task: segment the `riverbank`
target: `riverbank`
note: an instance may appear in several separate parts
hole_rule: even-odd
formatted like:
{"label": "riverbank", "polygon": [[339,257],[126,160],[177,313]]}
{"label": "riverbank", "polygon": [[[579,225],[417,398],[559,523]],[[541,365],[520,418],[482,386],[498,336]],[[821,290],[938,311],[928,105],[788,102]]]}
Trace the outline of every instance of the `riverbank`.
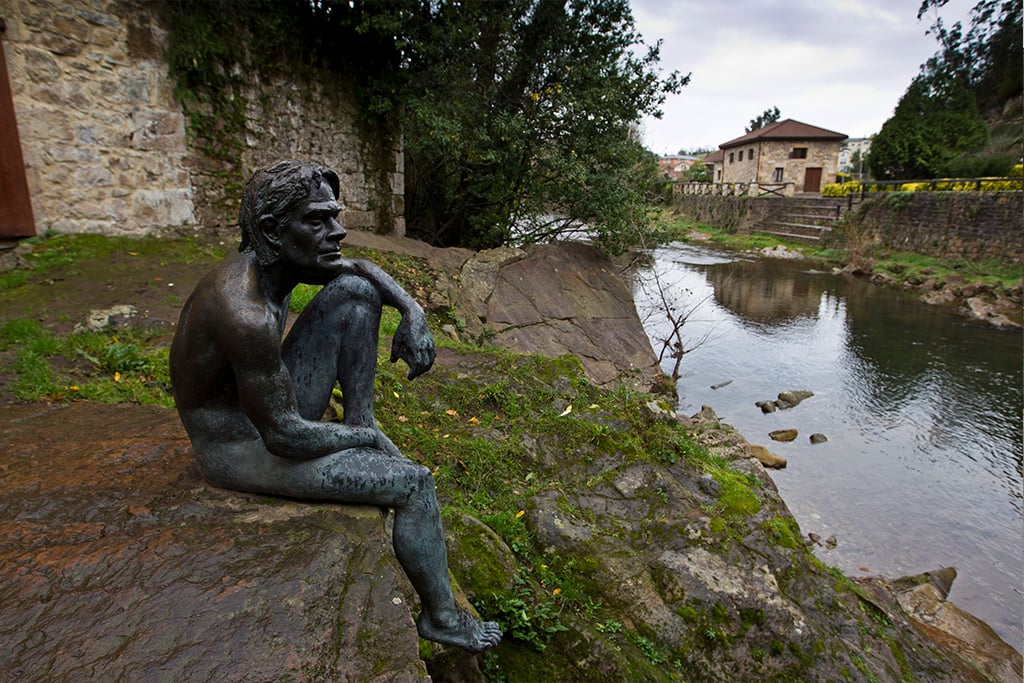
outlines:
{"label": "riverbank", "polygon": [[[736,432],[706,412],[682,422],[646,393],[596,387],[573,357],[551,359],[499,351],[484,337],[446,341],[436,369],[411,384],[383,358],[379,370],[382,426],[411,456],[431,465],[445,499],[454,571],[464,591],[482,610],[504,622],[510,637],[492,657],[475,661],[477,680],[592,680],[595,675],[622,680],[986,680],[958,653],[925,637],[898,602],[819,563],[772,483]],[[5,291],[1,385],[7,402],[13,388],[44,390],[38,400],[61,403],[89,394],[92,400],[140,401],[150,394],[99,394],[131,387],[161,391],[160,358],[181,302],[223,248],[179,243],[162,252],[159,244],[115,242],[117,249],[61,250],[63,264],[27,274],[24,282]],[[466,328],[446,296],[454,275],[446,265],[406,254],[415,246],[401,243],[394,252],[374,254],[417,298],[431,303],[434,328],[461,338]],[[112,310],[117,303],[134,308],[106,318],[118,327],[93,333],[68,334],[95,309]],[[539,262],[548,274],[521,272],[523,282],[546,282],[552,266]],[[436,676],[446,653],[422,652]],[[99,261],[100,271],[90,271],[85,262]],[[19,381],[30,371],[34,382]]]}
{"label": "riverbank", "polygon": [[[699,303],[684,327],[685,356],[678,391],[681,411],[688,415],[707,404],[754,443],[766,446],[789,465],[771,475],[804,531],[821,539],[818,557],[852,576],[909,574],[951,564],[961,571],[951,598],[989,621],[1008,642],[1020,643],[1022,564],[1019,551],[1020,525],[1021,342],[1019,334],[964,320],[947,309],[926,305],[902,289],[876,286],[865,280],[834,274],[804,261],[759,257],[697,244],[673,243],[654,251],[650,264],[638,273],[639,282],[652,281],[646,269],[659,268],[671,301]],[[766,413],[761,406],[784,390],[810,390],[815,395],[800,403]],[[670,326],[664,316],[652,315],[645,323],[652,339],[664,339]],[[776,442],[772,432],[796,430],[796,440]],[[648,292],[637,286],[638,307],[647,308]],[[827,442],[813,443],[813,434],[827,435]]]}
{"label": "riverbank", "polygon": [[946,307],[967,318],[986,322],[1000,328],[1021,329],[1024,324],[1024,264],[992,260],[977,262],[964,259],[945,260],[908,252],[863,248],[850,250],[839,246],[817,246],[765,234],[728,232],[709,226],[688,221],[679,216],[666,214],[665,225],[668,234],[679,241],[710,244],[722,248],[750,253],[773,258],[803,258],[816,267],[830,269],[854,277],[867,279],[876,285],[899,288],[913,293],[925,303]]}

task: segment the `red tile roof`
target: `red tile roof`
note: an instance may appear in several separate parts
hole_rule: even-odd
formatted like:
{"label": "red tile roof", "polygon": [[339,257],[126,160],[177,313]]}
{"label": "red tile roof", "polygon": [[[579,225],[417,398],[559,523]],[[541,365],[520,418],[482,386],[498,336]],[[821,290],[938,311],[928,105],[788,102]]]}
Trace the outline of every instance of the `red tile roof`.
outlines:
{"label": "red tile roof", "polygon": [[705,163],[716,163],[724,161],[725,153],[720,149],[705,156],[702,160]]}
{"label": "red tile roof", "polygon": [[847,139],[847,135],[807,124],[791,119],[787,119],[766,126],[721,144],[720,149],[726,149],[731,147],[740,146],[756,140],[835,140],[839,141]]}

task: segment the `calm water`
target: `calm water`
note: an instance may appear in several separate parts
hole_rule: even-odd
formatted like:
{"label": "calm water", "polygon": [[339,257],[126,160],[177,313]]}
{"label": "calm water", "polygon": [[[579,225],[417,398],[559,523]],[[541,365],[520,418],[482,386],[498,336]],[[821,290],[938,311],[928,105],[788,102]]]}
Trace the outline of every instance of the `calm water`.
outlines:
{"label": "calm water", "polygon": [[[953,565],[960,572],[949,598],[989,623],[1008,643],[1022,649],[1022,413],[1022,335],[960,318],[946,310],[920,303],[903,292],[808,269],[798,261],[756,260],[681,244],[656,251],[653,265],[680,311],[689,314],[684,336],[697,346],[684,358],[678,388],[681,414],[693,414],[706,404],[746,437],[788,460],[788,468],[770,473],[804,532],[838,539],[834,550],[818,549],[819,558],[852,576],[878,574],[895,577]],[[809,389],[815,395],[792,409],[764,415],[754,404],[789,389]],[[642,317],[652,275],[650,268],[639,271],[635,297]],[[667,322],[656,312],[644,321],[657,350]],[[772,442],[767,433],[780,428],[798,428],[800,436],[792,443]],[[827,443],[812,446],[807,437],[816,431],[827,435]]]}

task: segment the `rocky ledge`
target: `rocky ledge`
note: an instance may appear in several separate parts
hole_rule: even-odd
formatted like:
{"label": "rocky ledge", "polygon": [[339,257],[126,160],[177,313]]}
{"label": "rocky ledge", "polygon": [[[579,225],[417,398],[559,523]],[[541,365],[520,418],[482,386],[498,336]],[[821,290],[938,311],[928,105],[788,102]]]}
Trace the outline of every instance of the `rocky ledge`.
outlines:
{"label": "rocky ledge", "polygon": [[80,403],[60,406],[33,404],[1,408],[4,495],[0,507],[0,640],[0,680],[45,681],[102,680],[225,681],[308,680],[409,682],[428,680],[407,600],[409,589],[392,553],[378,508],[293,502],[214,489],[201,481],[176,413],[160,408]]}
{"label": "rocky ledge", "polygon": [[[252,680],[435,681],[531,680],[730,681],[739,680],[1020,681],[1021,656],[974,619],[943,600],[948,572],[893,583],[880,578],[857,583],[818,563],[751,446],[709,410],[683,421],[655,400],[596,389],[604,365],[441,348],[436,369],[414,382],[421,406],[445,420],[444,427],[418,427],[437,446],[429,457],[456,473],[447,486],[485,476],[490,455],[516,464],[488,486],[514,494],[516,507],[492,512],[493,522],[516,531],[513,542],[464,510],[445,511],[452,571],[464,593],[504,622],[510,636],[490,656],[470,658],[419,644],[412,619],[415,599],[393,559],[384,518],[373,508],[295,502],[212,489],[200,480],[175,413],[165,409],[90,404],[3,406],[0,448],[5,494],[0,503],[1,680]],[[551,251],[500,255],[477,271],[485,273],[476,322],[510,321],[501,301],[529,300],[552,279],[530,269],[567,268]],[[592,319],[583,293],[601,259],[581,253],[574,288],[555,291],[563,320]],[[433,262],[457,291],[434,304],[449,306],[470,277],[471,254],[445,253]],[[477,420],[483,405],[505,396],[528,415]],[[486,340],[525,326],[545,309],[535,306],[507,327],[484,327]],[[614,334],[589,341],[614,357],[619,351]],[[393,416],[392,426],[430,420],[408,412]],[[644,372],[643,364],[619,364],[625,378]],[[631,326],[627,310],[600,313]],[[708,453],[693,452],[690,438]]]}

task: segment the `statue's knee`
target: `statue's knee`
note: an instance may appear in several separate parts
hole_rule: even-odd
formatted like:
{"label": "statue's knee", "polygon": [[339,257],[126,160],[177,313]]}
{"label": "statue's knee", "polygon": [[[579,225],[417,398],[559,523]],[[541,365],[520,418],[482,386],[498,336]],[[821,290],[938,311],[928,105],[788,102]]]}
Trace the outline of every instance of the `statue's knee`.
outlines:
{"label": "statue's knee", "polygon": [[337,303],[345,302],[352,303],[365,303],[379,308],[382,304],[378,290],[370,281],[363,277],[356,275],[343,275],[336,278],[324,288],[320,295],[328,297]]}
{"label": "statue's knee", "polygon": [[413,482],[416,490],[422,492],[435,492],[435,481],[430,469],[421,465],[416,464],[412,466],[413,470],[412,475]]}

